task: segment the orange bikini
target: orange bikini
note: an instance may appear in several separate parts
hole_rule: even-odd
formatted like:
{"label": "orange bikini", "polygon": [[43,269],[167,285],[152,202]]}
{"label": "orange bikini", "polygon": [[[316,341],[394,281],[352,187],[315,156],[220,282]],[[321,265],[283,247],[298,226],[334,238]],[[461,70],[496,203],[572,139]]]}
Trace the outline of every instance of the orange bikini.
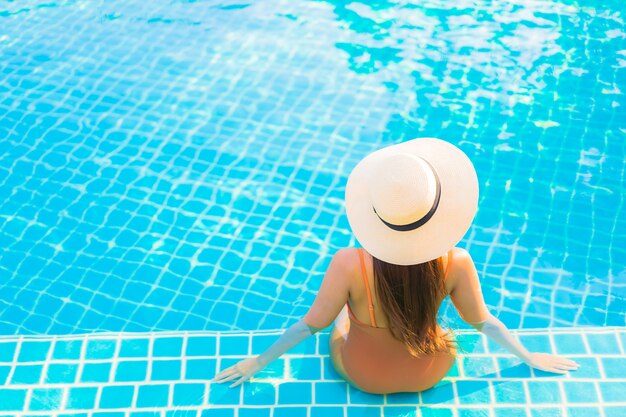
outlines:
{"label": "orange bikini", "polygon": [[349,377],[360,389],[372,393],[415,392],[424,390],[431,387],[441,380],[453,365],[455,356],[449,353],[445,353],[416,358],[410,354],[404,343],[394,338],[388,328],[376,327],[374,312],[362,249],[359,249],[362,276],[365,283],[369,307],[371,326],[359,321],[352,311],[348,301],[347,306],[351,324],[347,339],[341,348],[341,354],[345,370]]}

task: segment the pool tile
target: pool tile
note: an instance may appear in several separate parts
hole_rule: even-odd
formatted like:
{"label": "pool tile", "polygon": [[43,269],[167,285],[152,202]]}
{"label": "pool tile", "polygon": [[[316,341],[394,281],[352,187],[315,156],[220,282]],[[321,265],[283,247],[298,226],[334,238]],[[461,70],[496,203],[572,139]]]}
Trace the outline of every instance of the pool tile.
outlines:
{"label": "pool tile", "polygon": [[66,409],[71,410],[91,410],[95,408],[96,397],[98,392],[98,388],[94,387],[74,387],[69,389],[67,400]]}
{"label": "pool tile", "polygon": [[345,417],[345,411],[344,407],[332,406],[316,406],[311,406],[311,412],[310,417]]}
{"label": "pool tile", "polygon": [[45,378],[45,382],[50,384],[65,383],[72,383],[76,381],[78,370],[78,364],[61,364],[53,363],[48,365],[47,373]]}
{"label": "pool tile", "polygon": [[276,389],[273,384],[256,382],[258,383],[243,383],[243,404],[250,405],[271,405],[276,403]]}
{"label": "pool tile", "polygon": [[57,340],[54,345],[52,357],[53,359],[64,360],[75,360],[79,359],[81,355],[81,351],[83,343],[81,340]]}
{"label": "pool tile", "polygon": [[382,412],[381,406],[353,406],[351,405],[346,407],[347,417],[380,417]]}
{"label": "pool tile", "polygon": [[386,400],[388,404],[419,404],[419,392],[401,392],[399,393],[394,393],[386,394]]}
{"label": "pool tile", "polygon": [[148,339],[123,339],[121,343],[119,355],[120,358],[143,357],[148,356],[148,352],[150,340]]}
{"label": "pool tile", "polygon": [[99,403],[99,407],[103,409],[112,408],[127,408],[132,406],[134,391],[134,386],[103,386]]}
{"label": "pool tile", "polygon": [[219,355],[249,355],[249,336],[234,336],[220,335],[219,344]]}
{"label": "pool tile", "polygon": [[24,407],[25,403],[26,395],[27,391],[24,389],[7,389],[0,386],[0,411],[22,411]]}
{"label": "pool tile", "polygon": [[174,385],[173,406],[190,406],[203,404],[205,400],[206,388],[205,384],[193,383],[182,383]]}
{"label": "pool tile", "polygon": [[60,409],[61,403],[63,396],[63,389],[33,389],[31,395],[30,403],[28,409],[31,411],[55,411]]}
{"label": "pool tile", "polygon": [[315,382],[315,396],[314,398],[315,404],[343,404],[347,403],[347,382]]}
{"label": "pool tile", "polygon": [[216,350],[216,336],[189,336],[187,340],[186,356],[215,356]]}
{"label": "pool tile", "polygon": [[562,401],[558,382],[548,381],[531,381],[527,381],[527,383],[531,402],[534,404],[544,404],[542,403],[558,404]]}
{"label": "pool tile", "polygon": [[11,384],[36,384],[40,382],[43,365],[19,365],[14,368],[14,372],[11,380]]}
{"label": "pool tile", "polygon": [[356,388],[351,385],[348,385],[349,404],[365,404],[369,405],[384,404],[384,395],[367,393]]}
{"label": "pool tile", "polygon": [[503,407],[501,408],[495,408],[494,411],[495,417],[527,417],[526,411],[525,407]]}
{"label": "pool tile", "polygon": [[165,407],[168,405],[168,401],[170,389],[168,385],[142,385],[138,387],[138,392],[136,404],[136,407],[140,408],[155,407]]}
{"label": "pool tile", "polygon": [[602,399],[605,403],[624,402],[624,395],[626,392],[626,381],[600,381],[598,383]]}
{"label": "pool tile", "polygon": [[598,401],[595,388],[592,383],[585,382],[565,381],[564,380],[563,385],[567,401],[570,403],[592,403]]}
{"label": "pool tile", "polygon": [[290,376],[296,379],[303,380],[317,380],[321,378],[321,358],[317,357],[293,357],[288,359],[289,362]]}
{"label": "pool tile", "polygon": [[181,366],[182,364],[180,360],[155,360],[152,362],[151,375],[151,381],[158,381],[179,380],[181,377]]}
{"label": "pool tile", "polygon": [[242,385],[230,388],[228,383],[210,383],[209,390],[208,403],[216,405],[235,405],[240,404],[240,400],[241,394],[243,390]]}
{"label": "pool tile", "polygon": [[307,407],[284,407],[278,406],[273,409],[272,417],[307,417]]}
{"label": "pool tile", "polygon": [[605,406],[603,410],[604,412],[604,416],[607,417],[622,417],[626,415],[626,406],[622,405],[623,406],[612,406],[608,405],[610,406]]}
{"label": "pool tile", "polygon": [[496,402],[502,404],[525,404],[527,401],[525,394],[523,382],[517,381],[494,381],[492,385]]}
{"label": "pool tile", "polygon": [[113,358],[115,353],[117,342],[115,339],[95,339],[93,340],[88,340],[85,355],[85,359],[109,359]]}
{"label": "pool tile", "polygon": [[118,361],[115,373],[115,382],[132,382],[143,381],[146,379],[148,362],[141,360],[137,360],[133,361]]}
{"label": "pool tile", "polygon": [[495,374],[497,369],[495,359],[494,357],[466,357],[461,358],[462,362],[462,366],[464,373],[464,377],[481,377],[485,375]]}
{"label": "pool tile", "polygon": [[567,407],[567,413],[568,417],[601,417],[602,415],[600,409],[597,407],[593,407],[583,406],[581,407]]}
{"label": "pool tile", "polygon": [[278,387],[278,404],[308,404],[312,402],[313,388],[313,384],[306,382],[283,382]]}
{"label": "pool tile", "polygon": [[458,399],[461,404],[466,404],[470,403],[475,404],[488,404],[492,403],[488,382],[484,381],[466,381],[460,380],[456,382],[456,386],[458,395]]}
{"label": "pool tile", "polygon": [[182,352],[182,348],[183,340],[181,337],[158,337],[153,340],[153,357],[177,357],[181,356]]}
{"label": "pool tile", "polygon": [[617,340],[617,335],[614,333],[588,333],[585,335],[590,349],[592,353],[597,354],[621,354]]}
{"label": "pool tile", "polygon": [[419,408],[422,417],[453,417],[453,413],[451,409],[447,408],[436,408],[421,406]]}
{"label": "pool tile", "polygon": [[109,382],[111,375],[111,363],[85,363],[82,372],[80,380],[82,382]]}
{"label": "pool tile", "polygon": [[600,358],[604,372],[605,377],[610,379],[617,378],[624,378],[626,375],[626,356],[617,358],[613,357],[608,357]]}
{"label": "pool tile", "polygon": [[18,357],[18,362],[30,362],[45,361],[47,357],[48,353],[50,349],[50,341],[22,341]]}
{"label": "pool tile", "polygon": [[0,342],[0,363],[5,362],[12,362],[16,352],[17,342]]}
{"label": "pool tile", "polygon": [[234,417],[235,415],[235,410],[231,408],[208,408],[201,411],[200,417]]}
{"label": "pool tile", "polygon": [[419,407],[415,406],[387,406],[383,408],[383,417],[418,417],[417,411]]}
{"label": "pool tile", "polygon": [[438,384],[434,387],[424,391],[420,393],[420,395],[424,404],[438,404],[442,403],[453,404],[454,402],[454,392],[453,383],[448,382]]}
{"label": "pool tile", "polygon": [[588,353],[585,346],[582,334],[570,333],[572,334],[553,334],[553,337],[556,348],[556,354],[586,354]]}
{"label": "pool tile", "polygon": [[185,366],[185,379],[190,380],[208,380],[214,377],[216,373],[216,359],[187,359]]}

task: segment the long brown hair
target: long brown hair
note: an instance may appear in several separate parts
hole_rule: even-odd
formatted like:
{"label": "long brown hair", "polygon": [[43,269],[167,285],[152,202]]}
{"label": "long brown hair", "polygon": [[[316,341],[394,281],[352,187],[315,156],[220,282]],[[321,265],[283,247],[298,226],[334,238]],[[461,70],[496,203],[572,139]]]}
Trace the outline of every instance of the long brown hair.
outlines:
{"label": "long brown hair", "polygon": [[411,355],[417,356],[441,352],[448,352],[454,347],[454,342],[449,334],[439,335],[437,331],[437,312],[442,299],[446,296],[441,258],[419,264],[403,266],[387,263],[372,256],[373,262],[375,287],[382,311],[388,319],[389,327],[393,337],[405,343]]}

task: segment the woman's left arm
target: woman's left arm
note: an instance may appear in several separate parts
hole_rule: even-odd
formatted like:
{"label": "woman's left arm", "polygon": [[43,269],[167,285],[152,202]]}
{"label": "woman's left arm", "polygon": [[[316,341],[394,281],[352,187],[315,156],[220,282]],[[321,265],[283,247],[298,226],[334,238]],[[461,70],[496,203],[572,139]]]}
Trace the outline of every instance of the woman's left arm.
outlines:
{"label": "woman's left arm", "polygon": [[260,355],[245,359],[217,374],[211,381],[218,382],[236,381],[228,387],[234,387],[242,383],[264,368],[287,351],[318,331],[329,326],[337,316],[347,301],[349,292],[349,275],[346,269],[348,264],[346,250],[340,250],[334,256],[327,270],[320,289],[316,298],[308,313],[301,319],[286,329],[279,339]]}

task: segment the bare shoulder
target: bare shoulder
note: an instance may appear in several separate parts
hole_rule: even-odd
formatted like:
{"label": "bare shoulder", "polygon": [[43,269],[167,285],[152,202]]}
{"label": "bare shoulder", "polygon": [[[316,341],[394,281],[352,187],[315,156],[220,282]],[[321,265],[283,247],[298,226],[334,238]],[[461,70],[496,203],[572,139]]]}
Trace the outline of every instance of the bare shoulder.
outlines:
{"label": "bare shoulder", "polygon": [[332,261],[334,267],[345,272],[349,272],[355,269],[359,264],[359,256],[357,248],[342,248],[337,251],[333,256]]}
{"label": "bare shoulder", "polygon": [[446,286],[449,294],[453,291],[460,279],[466,279],[475,272],[475,266],[470,254],[466,249],[455,247],[450,251],[448,256],[452,255],[451,262],[448,266],[450,269],[446,282]]}

